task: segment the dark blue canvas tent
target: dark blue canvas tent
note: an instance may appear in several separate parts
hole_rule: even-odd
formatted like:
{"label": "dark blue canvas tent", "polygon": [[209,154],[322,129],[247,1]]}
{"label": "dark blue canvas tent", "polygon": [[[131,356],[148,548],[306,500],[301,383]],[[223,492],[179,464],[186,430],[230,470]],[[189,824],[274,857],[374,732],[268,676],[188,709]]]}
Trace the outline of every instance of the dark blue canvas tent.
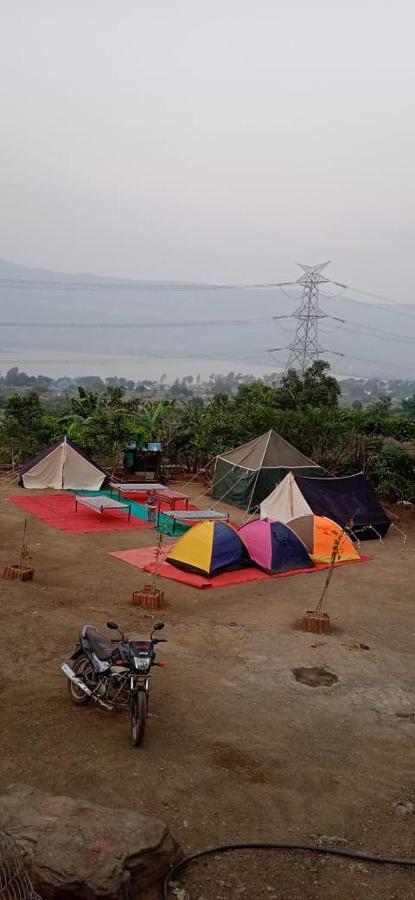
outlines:
{"label": "dark blue canvas tent", "polygon": [[338,478],[319,478],[305,477],[295,474],[295,480],[303,496],[314,514],[327,517],[331,519],[343,527],[348,525],[351,532],[361,540],[385,536],[391,522],[376,496],[369,480],[366,476],[362,473]]}

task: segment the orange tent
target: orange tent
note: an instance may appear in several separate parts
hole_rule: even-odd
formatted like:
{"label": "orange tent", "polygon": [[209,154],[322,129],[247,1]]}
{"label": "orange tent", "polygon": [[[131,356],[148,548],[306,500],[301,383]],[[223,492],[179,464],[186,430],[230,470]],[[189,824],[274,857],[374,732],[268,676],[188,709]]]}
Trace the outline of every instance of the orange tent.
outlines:
{"label": "orange tent", "polygon": [[343,561],[360,559],[360,554],[350,538],[337,523],[326,517],[314,515],[305,515],[291,519],[287,524],[305,544],[314,562],[331,562],[333,551],[336,544],[336,561]]}

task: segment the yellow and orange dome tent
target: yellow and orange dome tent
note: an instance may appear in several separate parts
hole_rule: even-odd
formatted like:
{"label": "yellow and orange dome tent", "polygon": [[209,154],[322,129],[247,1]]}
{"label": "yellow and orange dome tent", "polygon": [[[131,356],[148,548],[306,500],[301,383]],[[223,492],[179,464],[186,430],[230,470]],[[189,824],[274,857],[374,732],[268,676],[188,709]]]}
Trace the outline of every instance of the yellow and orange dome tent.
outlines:
{"label": "yellow and orange dome tent", "polygon": [[314,515],[306,515],[296,517],[288,521],[288,525],[304,543],[314,562],[330,562],[336,545],[336,561],[346,561],[360,559],[360,555],[356,547],[347,533],[342,531],[341,527],[332,520],[326,517]]}

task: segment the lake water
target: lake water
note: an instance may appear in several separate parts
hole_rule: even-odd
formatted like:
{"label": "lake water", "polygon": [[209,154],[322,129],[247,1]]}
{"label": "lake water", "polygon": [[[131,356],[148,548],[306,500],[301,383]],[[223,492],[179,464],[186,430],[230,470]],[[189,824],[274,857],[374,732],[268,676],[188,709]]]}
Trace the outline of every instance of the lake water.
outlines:
{"label": "lake water", "polygon": [[42,351],[37,354],[23,351],[14,353],[0,353],[0,369],[1,375],[14,366],[30,375],[43,374],[53,378],[67,376],[72,378],[82,375],[97,375],[103,379],[114,375],[138,381],[143,379],[158,380],[164,373],[168,383],[188,375],[195,377],[200,374],[202,380],[207,380],[211,373],[225,374],[231,371],[255,375],[259,378],[278,370],[275,364],[263,365],[226,359],[177,358],[142,356],[115,356],[108,355],[104,358],[96,354],[71,353],[67,359],[64,353],[60,357],[54,352]]}

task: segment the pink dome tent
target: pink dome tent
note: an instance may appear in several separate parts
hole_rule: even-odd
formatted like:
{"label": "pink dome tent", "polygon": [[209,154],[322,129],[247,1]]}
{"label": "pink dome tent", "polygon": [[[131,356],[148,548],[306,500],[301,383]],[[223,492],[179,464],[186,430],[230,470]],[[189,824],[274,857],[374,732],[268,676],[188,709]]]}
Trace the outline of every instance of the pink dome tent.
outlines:
{"label": "pink dome tent", "polygon": [[271,574],[313,567],[313,563],[302,540],[286,525],[280,522],[260,519],[246,523],[239,529],[239,533],[247,548],[252,562],[265,571]]}

